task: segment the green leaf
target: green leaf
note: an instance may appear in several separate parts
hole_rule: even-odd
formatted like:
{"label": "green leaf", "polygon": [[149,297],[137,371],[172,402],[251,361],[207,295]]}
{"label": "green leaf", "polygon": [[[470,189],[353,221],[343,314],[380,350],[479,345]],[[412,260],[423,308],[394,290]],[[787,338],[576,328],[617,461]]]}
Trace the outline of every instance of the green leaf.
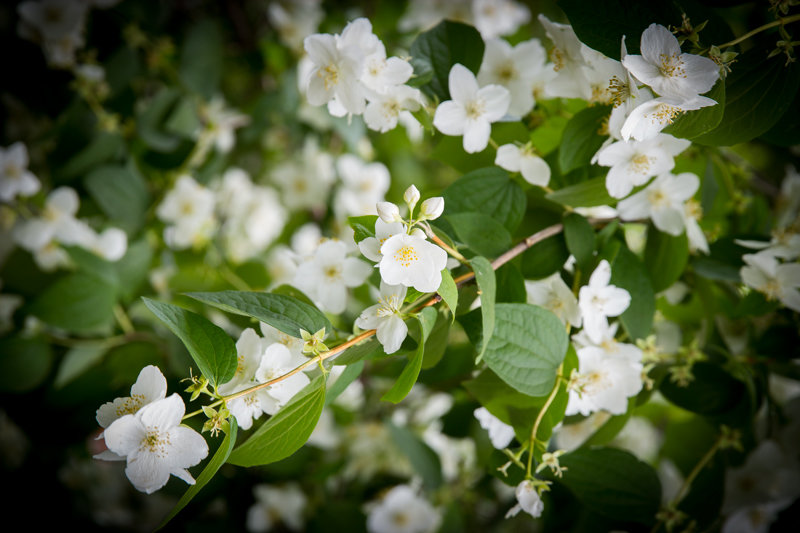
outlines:
{"label": "green leaf", "polygon": [[137,117],[136,123],[138,136],[148,148],[158,152],[167,153],[175,151],[181,143],[181,138],[163,129],[163,123],[179,97],[178,89],[164,87],[150,100],[143,106]]}
{"label": "green leaf", "polygon": [[487,215],[475,212],[450,214],[445,217],[452,226],[459,240],[466,244],[470,249],[478,254],[495,257],[507,250],[511,245],[511,235],[502,224]]}
{"label": "green leaf", "polygon": [[305,443],[315,428],[324,406],[326,393],[324,376],[318,376],[294,397],[264,424],[246,441],[232,452],[228,462],[238,466],[248,467],[269,464],[283,459],[291,455]]}
{"label": "green leaf", "polygon": [[540,307],[528,304],[512,304],[504,303],[496,305],[496,309],[494,334],[487,344],[484,354],[484,359],[489,367],[502,379],[517,390],[531,396],[545,396],[552,390],[557,374],[557,369],[565,357],[569,343],[565,327],[553,313]]}
{"label": "green leaf", "polygon": [[442,281],[437,291],[445,303],[451,310],[452,321],[454,321],[458,302],[458,289],[453,279],[450,271],[446,268],[441,271],[442,277]]}
{"label": "green leaf", "polygon": [[27,392],[34,389],[43,383],[50,371],[53,355],[50,345],[40,338],[7,337],[0,339],[0,391],[4,392],[19,393]]}
{"label": "green leaf", "polygon": [[40,293],[26,311],[49,325],[72,332],[92,332],[109,326],[113,320],[113,308],[116,302],[116,292],[114,287],[98,277],[82,273],[75,273],[59,279]]}
{"label": "green leaf", "polygon": [[725,111],[726,99],[725,80],[719,79],[712,88],[711,90],[703,95],[716,101],[716,105],[708,106],[697,110],[686,112],[677,117],[672,124],[662,131],[676,137],[688,139],[693,139],[701,135],[711,131],[721,122]]}
{"label": "green leaf", "polygon": [[564,455],[560,459],[560,464],[569,469],[562,478],[555,478],[558,482],[569,488],[582,505],[594,512],[610,518],[627,520],[649,525],[655,523],[655,515],[659,510],[661,495],[661,486],[657,475],[653,468],[637,459],[628,452],[612,448],[580,449]]}
{"label": "green leaf", "polygon": [[564,234],[567,247],[569,251],[576,259],[578,265],[582,270],[586,270],[589,266],[593,259],[593,254],[595,246],[595,236],[594,229],[586,218],[578,214],[573,212],[564,217],[563,221],[564,227]]}
{"label": "green leaf", "polygon": [[569,252],[564,235],[560,233],[543,240],[531,247],[522,254],[522,273],[525,279],[541,279],[545,278],[561,269],[569,256]]}
{"label": "green leaf", "polygon": [[181,339],[203,375],[215,386],[228,382],[235,374],[238,362],[238,357],[234,342],[226,332],[202,316],[177,306],[160,302],[143,297],[144,304],[177,336]]}
{"label": "green leaf", "polygon": [[370,237],[375,237],[375,224],[378,217],[377,215],[364,215],[366,216],[352,217],[348,217],[348,223],[355,233],[354,238],[355,242],[359,243],[363,240]]}
{"label": "green leaf", "polygon": [[445,200],[445,209],[448,214],[471,212],[477,212],[490,216],[503,225],[509,232],[513,232],[519,225],[525,212],[527,200],[522,188],[510,178],[507,172],[497,167],[489,167],[467,173],[447,188],[442,195]]}
{"label": "green leaf", "polygon": [[413,84],[419,87],[428,96],[443,101],[450,99],[449,86],[449,74],[453,65],[460,63],[476,74],[480,67],[485,46],[480,34],[474,27],[461,23],[445,20],[430,30],[422,33],[415,39],[410,48],[411,62],[417,79]]}
{"label": "green leaf", "polygon": [[789,107],[775,125],[768,131],[761,136],[762,140],[778,146],[787,147],[800,144],[800,121],[795,117],[800,116],[800,91],[798,91]]}
{"label": "green leaf", "polygon": [[726,102],[723,116],[717,127],[705,134],[694,138],[693,142],[706,145],[727,146],[748,141],[765,133],[777,123],[791,104],[800,84],[800,65],[794,62],[785,67],[785,57],[781,54],[769,59],[765,57],[764,48],[755,47],[740,56],[726,80]]}
{"label": "green leaf", "polygon": [[610,283],[627,290],[631,296],[631,302],[628,308],[619,318],[621,323],[632,339],[646,338],[651,332],[655,309],[655,300],[654,291],[646,269],[639,259],[625,246],[621,246],[611,265],[612,274]]}
{"label": "green leaf", "polygon": [[648,229],[644,258],[644,264],[652,282],[652,287],[655,292],[661,292],[670,286],[679,279],[685,269],[689,257],[688,240],[685,232],[678,236],[673,236],[659,231],[651,224]]}
{"label": "green leaf", "polygon": [[624,428],[631,416],[633,408],[636,403],[636,397],[631,397],[628,401],[628,406],[626,412],[622,414],[610,417],[607,421],[586,439],[580,446],[583,448],[599,445],[604,445],[613,439]]}
{"label": "green leaf", "polygon": [[425,488],[429,490],[434,490],[441,486],[442,482],[442,475],[440,462],[437,454],[421,440],[408,429],[389,423],[387,426],[393,441],[399,450],[407,456],[413,467],[419,474],[423,481]]}
{"label": "green leaf", "polygon": [[126,254],[118,261],[114,264],[119,282],[117,289],[123,298],[127,300],[132,298],[137,295],[142,284],[147,280],[153,256],[153,251],[147,239],[144,238],[136,242],[129,244]]}
{"label": "green leaf", "polygon": [[118,274],[115,265],[104,259],[92,252],[83,248],[75,246],[64,247],[70,258],[75,264],[78,270],[82,273],[92,276],[105,283],[117,289],[120,283]]}
{"label": "green leaf", "polygon": [[333,327],[327,317],[315,307],[294,298],[285,295],[260,292],[238,291],[229,290],[217,292],[200,292],[186,293],[190,297],[228,312],[251,317],[267,323],[281,331],[297,338],[301,338],[300,329],[312,333],[324,328],[328,334],[333,331]]}
{"label": "green leaf", "polygon": [[481,360],[492,337],[495,326],[495,314],[496,297],[497,291],[495,273],[491,264],[485,257],[475,257],[470,261],[470,265],[473,269],[478,287],[481,300],[482,334],[481,348],[477,358],[477,362]]}
{"label": "green leaf", "polygon": [[197,478],[195,484],[188,489],[158,527],[157,530],[161,529],[185,507],[210,481],[222,466],[228,459],[235,445],[238,431],[238,426],[235,417],[230,417],[230,426],[228,431],[211,459]]}
{"label": "green leaf", "polygon": [[356,345],[349,348],[342,354],[335,357],[335,365],[350,365],[363,360],[383,355],[385,356],[382,345],[378,342],[377,337],[373,336],[368,339]]}
{"label": "green leaf", "polygon": [[451,322],[446,318],[444,313],[438,313],[436,322],[425,343],[423,360],[422,365],[423,370],[434,367],[440,362],[448,347],[449,342],[449,333]]}
{"label": "green leaf", "polygon": [[193,24],[186,37],[181,50],[179,70],[180,77],[187,88],[209,99],[217,94],[222,77],[223,67],[223,41],[221,32],[217,22],[211,19],[204,19]]}
{"label": "green leaf", "polygon": [[67,179],[76,177],[87,174],[89,171],[98,165],[116,158],[120,153],[124,151],[125,141],[119,133],[103,132],[102,131],[97,133],[93,139],[80,151],[57,170],[59,176]]}
{"label": "green leaf", "polygon": [[113,221],[130,235],[138,231],[142,226],[145,220],[145,215],[150,204],[150,200],[146,184],[134,167],[132,162],[128,166],[114,165],[106,165],[95,169],[84,178],[84,186],[103,212]]}
{"label": "green leaf", "polygon": [[592,158],[608,136],[600,133],[611,111],[611,106],[596,105],[586,108],[572,117],[564,130],[559,150],[558,157],[559,164],[562,174],[566,174],[573,170],[590,164]]}
{"label": "green leaf", "polygon": [[606,179],[605,176],[600,176],[575,185],[562,188],[546,195],[545,198],[556,203],[573,207],[592,207],[604,205],[613,205],[617,201],[609,195],[605,183]]}
{"label": "green leaf", "polygon": [[666,399],[684,409],[706,416],[719,416],[738,407],[739,402],[742,397],[747,395],[745,384],[731,376],[717,365],[706,362],[697,362],[692,368],[694,379],[685,387],[681,387],[666,377],[659,388]]}
{"label": "green leaf", "polygon": [[406,397],[416,382],[422,366],[424,351],[424,344],[433,328],[437,318],[437,314],[436,310],[430,307],[425,307],[417,316],[421,330],[421,337],[418,343],[418,347],[406,365],[392,388],[384,394],[381,400],[394,403],[398,403]]}
{"label": "green leaf", "polygon": [[61,362],[54,383],[54,388],[58,389],[63,387],[86,371],[101,360],[110,347],[109,343],[105,341],[87,341],[71,348],[67,352]]}
{"label": "green leaf", "polygon": [[335,400],[351,383],[357,379],[363,370],[365,362],[362,360],[354,364],[350,365],[344,370],[330,387],[326,395],[325,404],[326,406],[332,404]]}

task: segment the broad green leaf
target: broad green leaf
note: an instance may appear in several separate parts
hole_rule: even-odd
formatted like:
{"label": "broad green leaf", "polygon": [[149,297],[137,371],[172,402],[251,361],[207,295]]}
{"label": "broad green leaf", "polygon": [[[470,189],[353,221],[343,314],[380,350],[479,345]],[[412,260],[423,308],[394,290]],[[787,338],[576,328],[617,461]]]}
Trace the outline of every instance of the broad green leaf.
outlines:
{"label": "broad green leaf", "polygon": [[124,149],[125,145],[125,141],[119,133],[104,132],[100,131],[88,144],[88,145],[70,159],[62,166],[57,171],[59,176],[67,179],[87,174],[92,169],[99,165],[116,158]]}
{"label": "broad green leaf", "polygon": [[496,297],[497,291],[495,273],[491,264],[485,257],[475,257],[469,262],[475,274],[476,282],[478,286],[481,300],[482,334],[481,348],[478,355],[477,360],[480,361],[484,354],[493,334],[495,326],[495,313]]}
{"label": "broad green leaf", "polygon": [[335,399],[354,381],[357,379],[363,370],[365,362],[362,360],[354,364],[348,366],[344,370],[330,387],[327,392],[325,402],[325,406],[332,404]]}
{"label": "broad green leaf", "polygon": [[291,455],[305,443],[315,428],[324,406],[326,393],[324,376],[318,376],[302,390],[265,423],[248,439],[233,451],[228,462],[238,466],[248,467],[269,464],[283,459]]}
{"label": "broad green leaf", "polygon": [[89,341],[80,344],[69,349],[61,361],[54,383],[54,388],[61,388],[82,374],[101,360],[110,347],[108,342],[102,340],[100,341]]}
{"label": "broad green leaf", "polygon": [[74,246],[69,246],[64,248],[77,268],[80,272],[96,278],[112,287],[116,290],[119,286],[120,282],[117,270],[113,264],[90,251],[80,247]]}
{"label": "broad green leaf", "polygon": [[785,66],[785,58],[781,53],[769,59],[765,59],[763,47],[754,47],[737,58],[732,71],[726,79],[726,102],[723,116],[717,127],[705,134],[694,138],[693,141],[703,145],[728,146],[748,141],[765,133],[777,123],[790,105],[800,85],[800,66],[795,62]]}
{"label": "broad green leaf", "polygon": [[504,226],[490,216],[475,212],[466,212],[447,215],[446,219],[452,226],[459,240],[465,244],[477,254],[496,257],[511,247],[511,236]]}
{"label": "broad green leaf", "polygon": [[356,243],[360,243],[363,240],[369,237],[375,237],[375,223],[378,218],[377,215],[364,215],[366,216],[352,217],[348,217],[348,223],[354,231],[354,239]]}
{"label": "broad green leaf", "polygon": [[522,254],[522,266],[521,270],[525,279],[542,279],[560,270],[570,255],[564,235],[560,233],[545,239],[534,245]]}
{"label": "broad green leaf", "polygon": [[116,302],[116,292],[114,287],[97,277],[82,273],[75,273],[59,279],[39,294],[27,310],[30,314],[51,325],[72,332],[89,332],[108,327],[113,320],[113,308]]}
{"label": "broad green leaf", "polygon": [[130,243],[125,255],[114,264],[119,282],[117,289],[123,299],[129,300],[136,296],[143,283],[147,280],[153,256],[153,251],[149,242],[146,237],[136,242]]}
{"label": "broad green leaf", "polygon": [[569,342],[565,327],[553,313],[540,307],[527,304],[504,304],[496,304],[494,334],[488,343],[484,352],[484,359],[489,367],[502,379],[517,390],[531,396],[545,396],[552,390],[557,374],[557,369],[565,357]]}
{"label": "broad green leaf", "polygon": [[84,178],[84,185],[91,196],[105,214],[120,227],[130,235],[136,233],[143,225],[150,200],[146,184],[131,162],[127,166],[117,165],[105,165],[95,169]]}
{"label": "broad green leaf", "polygon": [[[451,321],[447,319],[444,313],[439,312],[436,321],[425,343],[422,367],[423,370],[434,367],[440,362],[448,347],[449,342],[449,333]],[[456,315],[453,312],[452,316]]]}
{"label": "broad green leaf", "polygon": [[417,316],[420,325],[421,333],[421,337],[418,343],[418,347],[409,360],[392,388],[384,394],[381,400],[394,403],[398,403],[406,397],[416,382],[422,366],[424,351],[424,345],[437,319],[437,314],[436,310],[430,307],[425,307]]}
{"label": "broad green leaf", "polygon": [[41,338],[8,337],[0,339],[0,392],[20,393],[27,392],[41,385],[47,377],[51,369],[53,355],[50,345]]}
{"label": "broad green leaf", "polygon": [[527,299],[527,294],[525,286],[525,281],[518,267],[512,261],[504,265],[495,271],[497,290],[496,301],[510,303],[526,303]]}
{"label": "broad green leaf", "polygon": [[558,160],[562,174],[566,174],[573,170],[590,164],[591,159],[609,136],[601,133],[611,111],[611,106],[598,105],[589,107],[581,111],[571,118],[563,132],[562,141],[559,147]]}
{"label": "broad green leaf", "polygon": [[546,156],[559,147],[563,132],[568,122],[568,118],[558,115],[554,116],[548,116],[546,121],[539,126],[531,130],[529,138],[533,145],[542,157]]}
{"label": "broad green leaf", "polygon": [[617,519],[622,518],[648,525],[655,523],[655,514],[659,511],[661,496],[661,486],[657,475],[653,468],[639,460],[628,452],[612,448],[590,448],[578,450],[564,455],[560,458],[560,464],[568,468],[567,474],[555,480],[569,488],[582,505],[588,509],[601,515]]}
{"label": "broad green leaf", "polygon": [[619,318],[623,326],[632,339],[646,338],[651,332],[655,309],[655,300],[654,291],[646,269],[640,260],[625,246],[621,246],[611,265],[612,274],[610,283],[627,290],[631,296],[631,302],[628,308]]}
{"label": "broad green leaf", "polygon": [[800,121],[795,117],[800,116],[800,91],[798,91],[789,107],[775,125],[768,131],[761,136],[762,140],[778,146],[786,147],[800,144]]}
{"label": "broad green leaf", "polygon": [[165,130],[190,140],[195,140],[197,134],[203,127],[199,117],[195,102],[189,98],[182,98],[177,104],[169,116],[165,123]]}
{"label": "broad green leaf", "polygon": [[412,466],[422,478],[424,486],[429,490],[434,490],[442,485],[442,477],[441,466],[438,455],[420,439],[408,429],[389,423],[387,426],[393,441],[399,450],[407,456]]}
{"label": "broad green leaf", "polygon": [[737,407],[741,397],[746,395],[745,384],[735,378],[715,364],[704,362],[697,362],[692,368],[694,379],[685,387],[681,387],[666,377],[662,382],[660,390],[667,400],[684,409],[706,416],[716,416],[721,415]]}
{"label": "broad green leaf", "polygon": [[416,79],[412,77],[412,84],[419,87],[428,96],[443,101],[450,99],[449,84],[449,74],[453,65],[459,63],[477,74],[480,67],[485,46],[480,34],[474,27],[461,23],[445,20],[430,30],[419,34],[410,47],[411,62]]}
{"label": "broad green leaf", "polygon": [[143,297],[144,304],[177,336],[181,339],[201,372],[213,385],[217,386],[225,383],[232,379],[236,371],[238,360],[237,352],[233,341],[227,333],[204,317],[180,307]]}
{"label": "broad green leaf", "polygon": [[454,321],[458,303],[458,289],[449,270],[445,268],[442,271],[442,281],[437,291],[445,303],[451,310],[452,321]]}
{"label": "broad green leaf", "polygon": [[442,195],[445,200],[445,212],[449,214],[469,212],[478,212],[489,216],[504,225],[509,232],[513,232],[519,225],[525,212],[527,200],[522,188],[510,178],[507,172],[497,167],[489,167],[467,173],[447,188]]}
{"label": "broad green leaf", "polygon": [[594,229],[585,217],[573,212],[564,217],[563,221],[564,227],[564,235],[568,251],[576,258],[578,266],[585,271],[589,266],[593,258],[593,254],[595,246],[595,236]]}
{"label": "broad green leaf", "polygon": [[207,485],[222,466],[228,459],[235,445],[238,431],[238,426],[235,417],[231,416],[229,429],[216,451],[211,459],[197,478],[194,485],[190,486],[170,512],[164,519],[156,530],[162,529],[173,518]]}
{"label": "broad green leaf", "polygon": [[325,315],[316,308],[306,303],[286,295],[261,292],[237,291],[232,291],[186,293],[190,297],[218,308],[224,311],[251,317],[263,322],[267,323],[281,331],[297,338],[301,338],[300,329],[312,333],[324,328],[329,333],[334,329]]}
{"label": "broad green leaf", "polygon": [[644,264],[650,276],[654,292],[661,292],[670,286],[679,279],[685,269],[689,257],[688,240],[685,232],[678,236],[673,236],[657,230],[654,226],[650,225],[648,229],[644,258]]}
{"label": "broad green leaf", "polygon": [[604,205],[613,205],[617,201],[609,195],[605,184],[606,176],[600,176],[583,182],[560,189],[546,195],[545,198],[556,203],[573,207],[592,207]]}
{"label": "broad green leaf", "polygon": [[206,98],[210,98],[218,93],[223,70],[223,39],[218,23],[211,19],[204,19],[193,24],[186,37],[181,50],[179,70],[180,78],[188,89],[198,93]]}
{"label": "broad green leaf", "polygon": [[716,105],[708,106],[697,110],[686,112],[677,117],[672,124],[662,131],[676,137],[688,139],[692,139],[711,131],[719,124],[723,117],[726,103],[725,80],[719,79],[709,92],[702,95],[717,101]]}

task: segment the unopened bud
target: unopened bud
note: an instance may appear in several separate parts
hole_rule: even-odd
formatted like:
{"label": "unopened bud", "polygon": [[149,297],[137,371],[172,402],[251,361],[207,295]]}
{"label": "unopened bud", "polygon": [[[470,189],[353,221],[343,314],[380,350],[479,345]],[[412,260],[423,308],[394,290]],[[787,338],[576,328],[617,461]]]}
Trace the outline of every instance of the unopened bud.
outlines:
{"label": "unopened bud", "polygon": [[434,197],[427,199],[421,204],[420,213],[421,217],[427,220],[432,220],[438,218],[443,213],[444,205],[444,201],[443,197]]}
{"label": "unopened bud", "polygon": [[404,199],[410,210],[413,210],[417,203],[420,197],[420,192],[413,184],[408,187],[404,194]]}
{"label": "unopened bud", "polygon": [[379,217],[386,223],[391,223],[395,222],[400,219],[399,208],[394,204],[389,202],[381,201],[383,202],[378,202],[376,206]]}

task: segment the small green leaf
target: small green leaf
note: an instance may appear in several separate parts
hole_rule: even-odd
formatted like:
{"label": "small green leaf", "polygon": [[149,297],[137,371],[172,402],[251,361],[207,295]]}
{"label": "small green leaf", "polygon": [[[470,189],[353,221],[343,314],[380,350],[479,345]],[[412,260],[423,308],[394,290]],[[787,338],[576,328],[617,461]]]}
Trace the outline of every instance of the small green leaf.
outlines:
{"label": "small green leaf", "polygon": [[128,166],[116,165],[105,165],[95,169],[84,178],[84,185],[91,196],[105,214],[130,235],[135,233],[142,227],[150,201],[147,185],[133,164],[129,162]]}
{"label": "small green leaf", "polygon": [[188,489],[158,527],[157,530],[162,529],[173,518],[207,485],[222,466],[228,459],[235,445],[238,431],[238,426],[235,417],[231,416],[229,429],[216,451],[211,459],[197,478],[195,484]]}
{"label": "small green leaf", "polygon": [[465,244],[473,251],[481,255],[496,257],[511,247],[511,236],[504,226],[492,218],[481,213],[470,212],[468,213],[459,213],[446,216],[446,220],[451,224],[459,240]]}
{"label": "small green leaf", "polygon": [[378,342],[377,337],[373,336],[368,339],[363,341],[356,345],[349,348],[344,352],[335,358],[335,365],[350,365],[366,359],[381,356],[385,356],[382,345]]}
{"label": "small green leaf", "polygon": [[558,482],[569,488],[582,505],[594,512],[607,517],[617,519],[622,518],[648,525],[655,523],[655,515],[659,509],[661,497],[661,486],[657,475],[653,468],[637,459],[628,452],[611,448],[590,448],[577,450],[560,457],[560,465],[569,468],[562,478],[555,478]]}
{"label": "small green leaf", "polygon": [[54,383],[54,388],[61,388],[82,374],[101,360],[110,347],[109,343],[105,341],[87,341],[69,349],[60,363]]}
{"label": "small green leaf", "polygon": [[633,340],[647,337],[651,331],[655,310],[655,295],[646,269],[639,259],[625,246],[621,246],[611,265],[612,274],[610,283],[627,290],[631,296],[631,302],[628,308],[619,318],[628,333]]}
{"label": "small green leaf", "polygon": [[416,382],[422,366],[424,351],[424,344],[433,328],[437,318],[437,314],[436,310],[430,307],[425,307],[417,316],[420,325],[421,333],[421,337],[418,343],[418,347],[406,365],[392,388],[384,394],[381,400],[394,403],[398,403],[406,397]]}
{"label": "small green leaf", "polygon": [[89,332],[108,327],[113,320],[113,308],[116,302],[116,289],[101,279],[84,273],[75,273],[62,278],[46,288],[33,302],[28,309],[28,313],[53,326],[72,332]]}
{"label": "small green leaf", "polygon": [[206,98],[211,98],[217,94],[222,77],[223,69],[223,40],[220,28],[216,21],[212,19],[205,19],[194,23],[189,30],[181,50],[179,70],[180,78],[188,89],[196,92]]}
{"label": "small green leaf", "polygon": [[348,366],[335,381],[330,387],[326,395],[325,404],[326,406],[332,404],[335,400],[351,383],[357,379],[363,370],[365,362],[362,360],[354,364]]}
{"label": "small green leaf", "polygon": [[558,368],[566,354],[569,342],[565,327],[553,313],[540,307],[527,304],[504,304],[496,304],[495,326],[493,336],[487,344],[484,354],[484,359],[489,367],[502,379],[518,391],[531,396],[545,396],[551,391],[555,382]]}
{"label": "small green leaf", "polygon": [[306,442],[316,426],[324,406],[326,393],[324,376],[318,376],[294,397],[264,424],[246,441],[235,449],[227,462],[239,466],[248,467],[273,463],[291,455]]}
{"label": "small green leaf", "polygon": [[439,363],[447,349],[449,338],[449,333],[451,322],[446,318],[444,313],[439,313],[436,322],[425,343],[423,360],[422,365],[422,370],[434,367]]}
{"label": "small green leaf", "polygon": [[570,255],[564,235],[560,233],[543,240],[533,246],[522,254],[522,273],[525,279],[543,279],[560,270]]}
{"label": "small green leaf", "polygon": [[217,292],[200,292],[186,293],[190,297],[228,312],[251,317],[268,324],[287,334],[300,338],[300,331],[304,330],[312,333],[324,328],[328,332],[332,331],[333,327],[327,317],[315,307],[289,296],[262,292],[236,291],[229,290]]}
{"label": "small green leaf", "polygon": [[378,217],[377,215],[364,215],[366,216],[352,217],[348,217],[348,223],[354,231],[354,239],[356,243],[360,243],[363,240],[370,237],[375,237],[375,224]]}
{"label": "small green leaf", "polygon": [[123,299],[127,300],[131,299],[138,294],[142,284],[147,280],[153,256],[153,252],[150,243],[144,238],[136,242],[129,244],[126,254],[121,259],[114,263],[119,284],[117,289]]}
{"label": "small green leaf", "polygon": [[233,340],[226,332],[202,316],[177,306],[160,302],[143,297],[144,304],[177,336],[181,339],[201,372],[215,386],[221,385],[232,379],[236,371],[238,360],[237,352]]}
{"label": "small green leaf", "polygon": [[68,246],[64,248],[80,272],[92,276],[105,283],[117,289],[120,283],[118,274],[115,265],[104,259],[92,252],[83,248],[75,246]]}
{"label": "small green leaf", "polygon": [[590,164],[592,158],[601,147],[607,136],[600,132],[611,111],[611,106],[598,105],[589,107],[579,112],[571,118],[563,132],[562,141],[559,147],[558,160],[562,174],[566,174],[575,169]]}
{"label": "small green leaf", "polygon": [[458,302],[458,289],[449,270],[445,268],[442,271],[442,281],[437,292],[445,303],[451,310],[452,321],[454,321]]}
{"label": "small green leaf", "polygon": [[592,261],[595,244],[595,236],[594,229],[586,218],[578,214],[573,212],[564,217],[564,234],[567,247],[570,252],[576,259],[578,265],[582,270],[586,270]]}
{"label": "small green leaf", "polygon": [[481,300],[482,332],[482,337],[481,348],[477,358],[477,362],[481,360],[492,337],[495,326],[495,309],[496,295],[497,291],[495,273],[491,264],[485,257],[475,257],[469,262],[475,274]]}
{"label": "small green leaf", "polygon": [[557,203],[573,207],[591,207],[614,204],[617,201],[609,195],[605,183],[606,179],[605,176],[600,176],[547,194],[544,198]]}
{"label": "small green leaf", "polygon": [[23,393],[34,389],[43,383],[50,371],[53,355],[50,345],[41,338],[4,337],[0,341],[0,392]]}
{"label": "small green leaf", "polygon": [[677,281],[684,272],[689,256],[688,238],[684,232],[676,237],[659,231],[651,224],[648,228],[644,259],[644,264],[650,276],[654,292],[661,292]]}
{"label": "small green leaf", "polygon": [[425,487],[429,490],[434,490],[442,485],[442,478],[441,465],[437,454],[421,440],[408,429],[390,423],[387,424],[391,437],[398,449],[406,455],[414,468],[422,479]]}
{"label": "small green leaf", "polygon": [[491,217],[502,224],[511,233],[519,226],[526,208],[527,200],[525,194],[520,186],[510,178],[506,171],[496,167],[488,167],[467,173],[447,188],[442,195],[445,200],[445,210],[447,214],[471,212],[477,212]]}
{"label": "small green leaf", "polygon": [[430,97],[443,101],[450,99],[449,86],[449,74],[452,66],[458,63],[476,73],[480,67],[485,46],[480,34],[474,27],[461,23],[445,20],[430,30],[419,34],[410,47],[411,62],[417,80],[414,84]]}

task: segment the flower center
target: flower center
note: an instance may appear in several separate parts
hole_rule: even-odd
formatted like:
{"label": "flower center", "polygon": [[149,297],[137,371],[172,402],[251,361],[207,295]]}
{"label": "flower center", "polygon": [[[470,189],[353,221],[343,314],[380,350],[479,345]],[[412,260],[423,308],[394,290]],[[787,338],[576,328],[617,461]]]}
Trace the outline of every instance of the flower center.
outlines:
{"label": "flower center", "polygon": [[702,217],[702,213],[703,213],[701,205],[696,200],[690,199],[685,204],[685,212],[686,216],[692,218],[699,221]]}
{"label": "flower center", "polygon": [[396,262],[400,263],[401,266],[406,267],[410,266],[419,259],[415,249],[410,246],[404,246],[394,253],[394,258]]}
{"label": "flower center", "polygon": [[484,102],[479,99],[469,102],[465,107],[467,117],[471,119],[478,119],[484,114],[485,110]]}
{"label": "flower center", "polygon": [[772,301],[773,300],[779,299],[781,292],[781,285],[777,280],[773,279],[769,279],[764,286],[763,290],[768,300]]}
{"label": "flower center", "polygon": [[615,76],[610,79],[607,91],[610,93],[614,107],[617,107],[630,97],[630,88],[627,82],[621,80]]}
{"label": "flower center", "polygon": [[680,57],[675,53],[670,55],[664,54],[660,54],[660,63],[658,67],[662,75],[668,77],[676,77],[687,78],[686,73],[684,68],[684,64]]}
{"label": "flower center", "polygon": [[331,265],[326,267],[324,271],[325,276],[331,280],[335,280],[341,278],[341,267],[337,265]]}
{"label": "flower center", "polygon": [[558,72],[560,70],[565,66],[565,62],[563,52],[558,48],[556,47],[551,50],[550,56],[551,60],[554,65],[554,71]]}
{"label": "flower center", "polygon": [[650,167],[653,162],[654,158],[648,156],[644,154],[640,154],[630,160],[630,166],[632,171],[641,174],[646,174]]}
{"label": "flower center", "polygon": [[396,525],[401,527],[406,525],[410,521],[408,516],[405,512],[399,511],[392,514],[392,522]]}
{"label": "flower center", "polygon": [[156,454],[164,458],[167,455],[166,446],[170,444],[169,435],[163,435],[155,428],[148,428],[148,429],[141,443],[140,449],[143,449]]}
{"label": "flower center", "polygon": [[648,193],[648,199],[652,206],[656,207],[660,206],[664,206],[669,203],[669,199],[667,195],[665,195],[663,191],[659,189],[655,189]]}
{"label": "flower center", "polygon": [[517,78],[518,76],[516,69],[514,67],[513,63],[509,62],[504,63],[506,64],[501,65],[496,74],[498,79],[506,83],[511,81]]}
{"label": "flower center", "polygon": [[12,163],[9,163],[4,166],[3,172],[6,177],[10,179],[18,179],[21,175],[21,169],[16,165]]}
{"label": "flower center", "polygon": [[679,107],[664,103],[662,103],[653,111],[652,115],[654,122],[671,124],[677,115],[681,114],[682,109]]}
{"label": "flower center", "polygon": [[322,69],[318,71],[318,76],[322,77],[324,81],[324,86],[326,90],[330,90],[333,87],[338,84],[339,72],[338,66],[331,64],[326,66]]}
{"label": "flower center", "polygon": [[144,403],[145,399],[143,395],[133,395],[130,397],[126,398],[124,402],[116,409],[116,413],[117,417],[121,417],[127,414],[134,414],[141,408]]}

